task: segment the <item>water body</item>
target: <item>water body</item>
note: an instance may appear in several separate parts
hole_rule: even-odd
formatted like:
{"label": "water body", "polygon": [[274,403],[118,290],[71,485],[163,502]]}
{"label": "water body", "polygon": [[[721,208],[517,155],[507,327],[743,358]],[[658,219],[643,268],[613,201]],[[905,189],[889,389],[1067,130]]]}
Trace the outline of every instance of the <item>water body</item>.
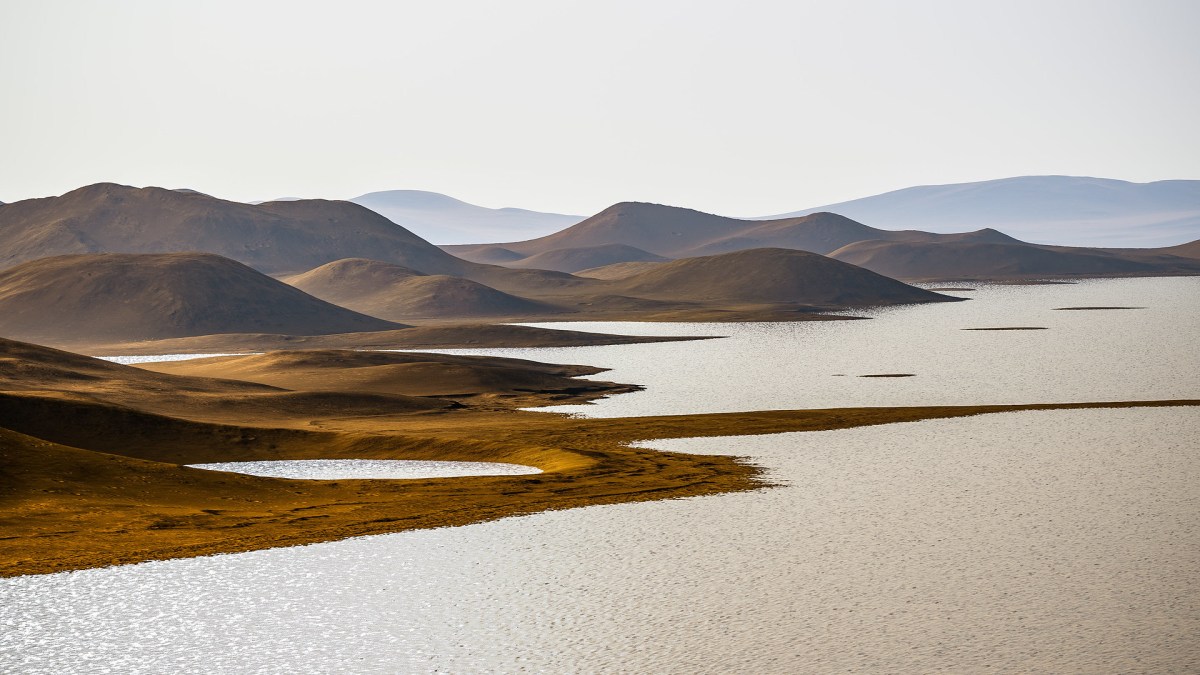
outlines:
{"label": "water body", "polygon": [[658,448],[749,455],[785,487],[739,494],[552,512],[468,526],[362,538],[320,545],[0,580],[0,670],[8,672],[519,672],[1195,672],[1200,666],[1200,494],[1200,418],[1194,408],[1031,412],[813,433],[655,443]]}
{"label": "water body", "polygon": [[[589,331],[646,335],[718,335],[728,338],[695,342],[538,349],[445,350],[457,353],[505,356],[563,363],[581,363],[612,369],[589,378],[643,384],[647,389],[587,404],[553,407],[555,411],[598,417],[864,406],[951,405],[1200,398],[1200,277],[1173,278],[1093,280],[1067,285],[974,285],[967,302],[898,307],[846,314],[872,317],[863,321],[765,323],[685,323],[585,322],[536,325]],[[1144,306],[1137,310],[1068,312],[1054,310],[1066,306],[1115,306]],[[1035,331],[970,331],[963,328],[1045,327]],[[898,378],[860,376],[899,373],[913,376]]]}
{"label": "water body", "polygon": [[422,479],[446,477],[516,475],[536,474],[543,472],[535,467],[507,463],[411,460],[318,459],[314,460],[285,460],[211,463],[186,465],[194,468],[239,473],[258,476],[295,479],[339,480],[344,479]]}
{"label": "water body", "polygon": [[[779,488],[727,495],[550,512],[463,527],[418,531],[291,548],[0,580],[0,672],[761,672],[1200,672],[1200,454],[1200,415],[1195,408],[1023,412],[823,432],[654,442],[659,449],[740,455],[765,468]],[[1200,371],[1196,353],[1198,280],[1164,278],[1043,287],[979,287],[970,303],[884,310],[872,321],[812,324],[713,326],[734,340],[562,350],[519,350],[575,356],[544,359],[618,366],[603,378],[651,384],[649,392],[618,396],[590,410],[626,405],[635,414],[850,404],[879,400],[916,405],[944,395],[951,403],[1196,397]],[[755,362],[738,348],[750,345],[771,364],[732,380],[724,361]],[[936,375],[951,393],[911,388],[914,398],[879,394],[879,387],[910,387]],[[1148,309],[1119,312],[1053,312],[1052,307],[1133,304]],[[963,331],[959,328],[1005,325],[1047,325],[1045,331]],[[697,325],[652,324],[646,329],[692,333]],[[758,405],[758,387],[785,397],[774,405]],[[857,378],[850,375],[913,372],[909,378]],[[1017,342],[1029,338],[1065,340],[1061,343]]]}
{"label": "water body", "polygon": [[124,365],[133,365],[145,363],[190,360],[204,358],[227,356],[243,356],[247,354],[220,353],[211,353],[207,354],[174,354],[152,355],[126,355],[108,356],[96,357],[101,359]]}

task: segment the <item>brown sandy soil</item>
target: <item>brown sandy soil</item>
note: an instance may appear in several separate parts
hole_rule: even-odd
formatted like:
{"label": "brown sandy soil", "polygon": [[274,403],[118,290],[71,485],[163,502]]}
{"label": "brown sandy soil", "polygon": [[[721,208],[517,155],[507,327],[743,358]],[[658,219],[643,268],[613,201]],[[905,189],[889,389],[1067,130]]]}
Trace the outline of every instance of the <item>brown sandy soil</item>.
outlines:
{"label": "brown sandy soil", "polygon": [[630,336],[508,325],[446,323],[417,326],[399,330],[312,336],[264,334],[222,334],[173,339],[130,342],[102,342],[88,341],[46,343],[54,346],[92,355],[150,355],[196,353],[244,353],[283,350],[312,349],[423,349],[515,347],[522,348],[610,345],[712,339],[707,336],[680,337]]}
{"label": "brown sandy soil", "polygon": [[[1031,409],[1200,405],[1200,401],[1147,402],[784,411],[591,420],[517,411],[452,411],[443,413],[316,421],[317,430],[200,424],[97,405],[89,433],[74,433],[73,446],[0,429],[3,489],[0,505],[0,576],[32,574],[150,560],[252,550],[430,527],[459,525],[546,510],[747,490],[765,486],[756,469],[725,456],[697,456],[629,448],[625,442],[658,438],[736,435],[844,428],[865,425]],[[349,457],[513,462],[543,468],[540,475],[419,480],[285,480],[189,469],[177,464],[215,461]],[[43,412],[61,421],[63,410]],[[69,431],[50,428],[47,437]]]}
{"label": "brown sandy soil", "polygon": [[588,366],[560,365],[517,359],[407,352],[402,353],[322,350],[318,351],[283,351],[257,355],[206,358],[183,361],[140,364],[138,368],[166,374],[231,379],[302,391],[332,391],[352,393],[398,394],[416,397],[432,397],[470,404],[474,407],[518,407],[559,403],[576,403],[600,396],[637,390],[641,387],[607,382],[575,379],[581,375],[592,375],[605,370]]}

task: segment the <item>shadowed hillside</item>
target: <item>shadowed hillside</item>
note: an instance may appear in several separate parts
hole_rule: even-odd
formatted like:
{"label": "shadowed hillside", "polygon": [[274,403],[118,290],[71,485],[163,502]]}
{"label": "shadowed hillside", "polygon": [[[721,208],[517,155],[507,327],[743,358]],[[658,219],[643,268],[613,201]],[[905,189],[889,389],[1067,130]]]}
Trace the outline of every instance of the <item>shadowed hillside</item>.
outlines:
{"label": "shadowed hillside", "polygon": [[498,317],[550,313],[557,311],[548,305],[502,292],[468,279],[443,275],[427,275],[394,264],[364,259],[348,259],[332,262],[305,273],[284,279],[290,284],[318,298],[374,316],[394,320],[454,317]]}
{"label": "shadowed hillside", "polygon": [[1166,255],[1155,249],[1112,251],[1101,249],[1058,247],[1044,247],[1022,244],[958,242],[939,243],[864,241],[848,245],[828,254],[832,257],[891,277],[903,279],[1005,279],[1059,276],[1112,276],[1168,274],[1200,274],[1200,261],[1172,255]]}
{"label": "shadowed hillside", "polygon": [[913,287],[864,269],[816,254],[788,249],[753,249],[728,254],[685,259],[661,264],[650,270],[612,283],[624,293],[645,298],[738,303],[791,303],[820,307],[844,307],[948,301],[948,297]]}
{"label": "shadowed hillside", "polygon": [[[543,396],[609,393],[618,390],[613,384],[576,379],[578,375],[590,375],[603,371],[594,367],[550,364],[518,359],[409,352],[328,351],[292,351],[243,356],[206,358],[183,361],[142,364],[140,368],[168,374],[221,378],[265,384],[288,389],[383,393],[427,397],[433,396],[465,400],[504,397],[510,399],[536,393]],[[621,392],[635,387],[622,387]]]}
{"label": "shadowed hillside", "polygon": [[609,244],[599,246],[563,249],[557,249],[535,254],[523,259],[502,263],[512,267],[551,270],[572,273],[585,269],[626,262],[661,262],[669,259],[631,246],[620,244]]}
{"label": "shadowed hillside", "polygon": [[17,339],[55,341],[143,340],[225,333],[283,333],[311,335],[394,329],[401,326],[327,303],[232,260],[210,254],[176,253],[172,254],[94,254],[59,256],[31,261],[0,272],[0,335]]}

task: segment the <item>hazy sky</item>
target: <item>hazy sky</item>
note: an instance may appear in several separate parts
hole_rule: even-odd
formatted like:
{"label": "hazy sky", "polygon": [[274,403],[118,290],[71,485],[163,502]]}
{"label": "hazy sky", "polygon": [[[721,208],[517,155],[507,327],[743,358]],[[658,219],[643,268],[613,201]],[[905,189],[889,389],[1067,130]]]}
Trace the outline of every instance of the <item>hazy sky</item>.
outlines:
{"label": "hazy sky", "polygon": [[370,191],[405,188],[444,192],[473,203],[587,214],[621,200],[657,201],[735,216],[778,213],[908,186],[1037,174],[1091,175],[1139,181],[1200,176],[1200,2],[1071,0],[832,2],[563,1],[271,2],[0,0],[0,202],[49,195],[99,181],[192,188],[237,201],[292,196],[346,198]]}

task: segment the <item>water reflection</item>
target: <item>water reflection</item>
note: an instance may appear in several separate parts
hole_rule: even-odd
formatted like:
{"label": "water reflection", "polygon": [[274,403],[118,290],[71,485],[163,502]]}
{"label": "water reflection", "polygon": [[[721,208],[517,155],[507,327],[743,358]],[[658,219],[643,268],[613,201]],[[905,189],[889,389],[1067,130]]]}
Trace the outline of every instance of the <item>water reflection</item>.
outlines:
{"label": "water reflection", "polygon": [[[728,339],[693,342],[682,348],[673,343],[548,349],[450,350],[457,353],[490,354],[564,363],[584,363],[612,369],[591,378],[643,384],[647,389],[584,405],[556,406],[553,410],[591,417],[609,417],[751,410],[873,406],[946,405],[1193,398],[1200,396],[1200,277],[1099,280],[1045,286],[977,285],[968,302],[899,307],[852,313],[873,317],[868,321],[780,323],[684,324],[606,322],[538,325],[602,332],[662,335],[722,335]],[[1070,305],[1140,305],[1147,309],[1124,312],[1064,312],[1053,309]],[[963,328],[1037,326],[1048,330],[1014,331],[971,331]],[[862,378],[853,376],[910,372],[914,378]]]}
{"label": "water reflection", "polygon": [[192,468],[239,473],[257,476],[296,479],[340,480],[345,479],[418,479],[471,476],[522,475],[541,473],[536,467],[508,463],[411,460],[316,459],[312,460],[283,460],[210,463],[186,465]]}

